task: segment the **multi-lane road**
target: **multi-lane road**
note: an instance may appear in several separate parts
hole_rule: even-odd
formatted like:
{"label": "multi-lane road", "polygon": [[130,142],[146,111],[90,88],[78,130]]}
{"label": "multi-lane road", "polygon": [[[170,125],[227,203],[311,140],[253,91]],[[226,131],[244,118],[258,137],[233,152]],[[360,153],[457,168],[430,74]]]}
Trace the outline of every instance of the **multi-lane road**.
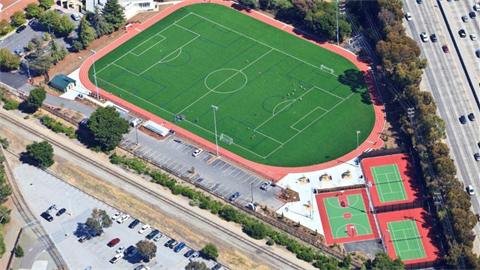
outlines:
{"label": "multi-lane road", "polygon": [[[422,58],[428,58],[428,66],[424,72],[421,89],[432,93],[437,103],[438,113],[445,122],[447,137],[446,142],[451,150],[451,156],[454,160],[456,165],[459,179],[467,185],[472,185],[476,192],[472,199],[472,205],[474,213],[480,213],[480,162],[475,161],[474,154],[480,152],[479,145],[480,138],[479,123],[480,111],[474,96],[473,90],[480,94],[479,82],[480,68],[480,58],[476,58],[475,51],[480,49],[480,12],[475,12],[477,17],[473,19],[468,16],[476,3],[472,0],[448,1],[439,2],[432,0],[427,0],[420,4],[413,0],[405,0],[404,5],[404,12],[410,12],[413,18],[411,21],[405,21],[408,35],[417,41],[422,51]],[[423,42],[420,37],[421,32],[426,32],[429,36],[435,34],[439,40],[435,43],[431,41]],[[461,124],[459,118],[463,115],[467,116],[472,111],[478,120]],[[480,241],[476,238],[475,250],[478,254],[480,250]],[[462,39],[459,34],[460,29],[465,29],[467,36]],[[447,45],[450,52],[445,53],[442,49],[442,45]],[[476,235],[480,235],[480,225],[475,227]],[[474,34],[478,40],[470,40],[470,34]],[[463,14],[469,18],[467,22],[462,21]],[[445,12],[445,18],[441,12],[440,4]],[[466,70],[462,67],[461,57],[465,65]],[[470,83],[467,77],[467,73],[471,78]]]}

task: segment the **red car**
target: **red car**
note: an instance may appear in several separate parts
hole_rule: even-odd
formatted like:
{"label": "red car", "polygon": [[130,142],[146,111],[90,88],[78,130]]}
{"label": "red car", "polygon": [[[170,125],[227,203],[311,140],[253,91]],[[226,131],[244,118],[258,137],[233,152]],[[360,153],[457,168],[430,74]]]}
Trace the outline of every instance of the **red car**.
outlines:
{"label": "red car", "polygon": [[443,53],[448,53],[449,51],[449,49],[447,45],[443,45],[445,46],[442,46],[443,51],[445,52]]}
{"label": "red car", "polygon": [[113,247],[114,246],[120,242],[120,239],[118,238],[114,238],[116,239],[112,239],[107,245],[110,247]]}

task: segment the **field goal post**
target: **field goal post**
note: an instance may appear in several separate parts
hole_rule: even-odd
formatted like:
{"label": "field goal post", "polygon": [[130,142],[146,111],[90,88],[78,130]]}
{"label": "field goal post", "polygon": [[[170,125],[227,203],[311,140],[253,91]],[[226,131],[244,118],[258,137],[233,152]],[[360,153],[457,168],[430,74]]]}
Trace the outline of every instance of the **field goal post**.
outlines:
{"label": "field goal post", "polygon": [[230,137],[223,133],[221,134],[219,139],[229,145],[231,145],[233,142],[233,138]]}
{"label": "field goal post", "polygon": [[322,71],[325,71],[331,74],[334,74],[334,69],[330,68],[329,68],[326,66],[325,66],[322,64],[320,68]]}

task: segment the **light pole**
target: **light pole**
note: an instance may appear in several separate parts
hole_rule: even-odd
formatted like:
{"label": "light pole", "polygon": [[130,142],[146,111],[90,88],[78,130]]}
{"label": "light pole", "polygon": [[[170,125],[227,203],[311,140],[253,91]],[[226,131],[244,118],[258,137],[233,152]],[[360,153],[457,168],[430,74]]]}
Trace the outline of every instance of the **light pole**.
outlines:
{"label": "light pole", "polygon": [[138,123],[135,123],[135,127],[136,139],[136,145],[138,146],[139,143],[138,138]]}
{"label": "light pole", "polygon": [[68,192],[67,194],[69,205],[70,211],[70,215],[73,216],[73,210],[71,204],[70,198]]}
{"label": "light pole", "polygon": [[384,230],[386,231],[385,238],[385,250],[388,255],[388,248],[387,235],[389,235],[390,231],[387,229],[388,230]]}
{"label": "light pole", "polygon": [[95,57],[94,56],[96,53],[96,51],[92,50],[91,49],[92,57],[94,72],[94,77],[96,89],[96,98],[99,99],[98,88],[96,73],[95,61]]}
{"label": "light pole", "polygon": [[357,139],[357,146],[356,150],[357,154],[357,166],[359,166],[359,148],[358,150],[359,146],[359,134],[362,133],[358,130],[356,131]]}
{"label": "light pole", "polygon": [[27,70],[29,79],[30,82],[31,78],[31,74],[30,73],[28,60],[24,59],[24,63],[25,62],[27,66]]}
{"label": "light pole", "polygon": [[338,0],[336,0],[336,24],[337,40],[337,46],[339,46],[339,32],[338,17]]}
{"label": "light pole", "polygon": [[251,195],[252,199],[251,203],[253,204],[254,203],[253,190],[253,183],[251,183]]}
{"label": "light pole", "polygon": [[218,109],[218,107],[213,105],[211,105],[212,111],[213,109],[214,121],[215,133],[216,149],[216,153],[217,157],[219,156],[218,143],[217,129],[216,122],[216,113],[215,113]]}

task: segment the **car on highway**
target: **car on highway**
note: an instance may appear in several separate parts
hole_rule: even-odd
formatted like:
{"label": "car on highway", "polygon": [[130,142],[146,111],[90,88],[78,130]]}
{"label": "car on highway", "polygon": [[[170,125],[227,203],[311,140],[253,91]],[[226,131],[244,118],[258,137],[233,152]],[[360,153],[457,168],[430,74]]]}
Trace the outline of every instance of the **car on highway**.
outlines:
{"label": "car on highway", "polygon": [[480,11],[480,4],[475,4],[473,7],[474,10],[476,11]]}
{"label": "car on highway", "polygon": [[24,25],[20,26],[18,29],[17,27],[16,33],[20,33],[26,29],[26,27],[27,26]]}
{"label": "car on highway", "polygon": [[475,153],[474,156],[474,157],[477,162],[480,161],[480,154],[479,153]]}
{"label": "car on highway", "polygon": [[228,200],[232,201],[236,200],[240,195],[240,193],[238,192],[236,192],[228,198],[230,199]]}
{"label": "car on highway", "polygon": [[480,50],[479,48],[476,52],[476,55],[479,59],[480,57]]}
{"label": "car on highway", "polygon": [[422,4],[423,1],[421,0],[417,0],[415,1],[419,4]]}
{"label": "car on highway", "polygon": [[429,40],[429,38],[427,34],[425,33],[427,32],[422,32],[421,35],[420,35],[423,42],[428,42]]}
{"label": "car on highway", "polygon": [[459,119],[461,124],[466,124],[467,123],[466,118],[463,114]]}
{"label": "car on highway", "polygon": [[124,255],[125,254],[122,253],[118,254],[110,260],[110,263],[114,264],[118,262],[118,261],[124,257]]}
{"label": "car on highway", "polygon": [[473,113],[470,113],[468,116],[469,120],[471,121],[475,121],[475,117]]}
{"label": "car on highway", "polygon": [[461,38],[462,36],[462,38],[466,37],[466,33],[464,29],[460,29],[459,34]]}
{"label": "car on highway", "polygon": [[160,233],[160,231],[156,229],[155,229],[146,236],[146,239],[151,240]]}
{"label": "car on highway", "polygon": [[476,36],[477,35],[471,34],[470,37],[471,40],[474,41],[477,39]]}
{"label": "car on highway", "polygon": [[270,181],[268,181],[264,183],[260,186],[260,189],[265,190],[267,190],[272,184],[272,182]]}
{"label": "car on highway", "polygon": [[125,245],[123,245],[119,247],[116,251],[117,255],[119,253],[122,253],[125,249],[126,248]]}
{"label": "car on highway", "polygon": [[474,190],[472,185],[468,185],[466,189],[469,195],[474,195]]}
{"label": "car on highway", "polygon": [[432,34],[430,37],[432,41],[433,43],[434,41],[434,43],[438,41],[437,36],[436,38],[436,34]]}
{"label": "car on highway", "polygon": [[449,51],[449,49],[447,45],[443,45],[442,48],[442,50],[445,52],[443,53],[448,53]]}
{"label": "car on highway", "polygon": [[131,229],[133,229],[141,222],[137,219],[136,218],[133,222],[132,220],[132,224],[131,222],[128,227]]}
{"label": "car on highway", "polygon": [[119,238],[115,238],[111,240],[107,245],[107,246],[112,247],[116,245],[120,242],[120,239]]}
{"label": "car on highway", "polygon": [[66,210],[67,209],[63,208],[59,210],[56,214],[57,217],[62,215],[62,214],[66,212]]}
{"label": "car on highway", "polygon": [[477,220],[480,221],[480,214],[476,214]]}
{"label": "car on highway", "polygon": [[151,227],[150,226],[149,224],[145,224],[138,232],[140,234],[142,234]]}
{"label": "car on highway", "polygon": [[130,215],[127,214],[127,215],[122,216],[122,218],[118,220],[117,219],[117,223],[122,224],[127,220],[130,219]]}
{"label": "car on highway", "polygon": [[200,155],[203,151],[202,149],[198,148],[192,153],[193,158],[194,157],[196,157]]}
{"label": "car on highway", "polygon": [[476,13],[473,11],[469,13],[470,18],[474,19],[476,17]]}
{"label": "car on highway", "polygon": [[468,17],[465,15],[461,17],[462,21],[466,23],[467,21],[468,23]]}
{"label": "car on highway", "polygon": [[115,221],[116,220],[120,218],[123,213],[121,212],[117,212],[110,218]]}
{"label": "car on highway", "polygon": [[48,221],[49,222],[53,221],[53,217],[48,213],[47,212],[43,212],[41,215],[41,217]]}
{"label": "car on highway", "polygon": [[413,19],[410,12],[407,12],[405,16],[405,17],[407,21],[411,21]]}

